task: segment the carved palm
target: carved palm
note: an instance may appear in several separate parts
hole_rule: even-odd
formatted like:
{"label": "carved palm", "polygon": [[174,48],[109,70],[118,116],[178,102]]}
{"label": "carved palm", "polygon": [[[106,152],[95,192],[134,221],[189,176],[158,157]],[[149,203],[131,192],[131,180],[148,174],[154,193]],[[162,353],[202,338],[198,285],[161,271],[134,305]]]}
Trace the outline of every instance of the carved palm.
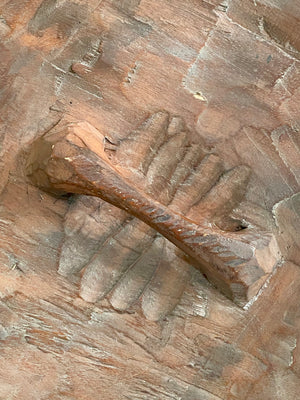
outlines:
{"label": "carved palm", "polygon": [[[114,308],[125,311],[140,299],[144,315],[149,319],[158,320],[173,310],[180,299],[190,278],[190,263],[184,253],[146,224],[101,199],[80,195],[75,199],[66,216],[65,225],[65,238],[62,246],[59,264],[59,273],[66,276],[82,271],[80,296],[87,301],[94,302],[107,296]],[[114,163],[118,164],[125,172],[126,177],[133,181],[148,195],[197,223],[208,227],[212,225],[223,231],[236,231],[243,227],[241,221],[231,218],[232,210],[236,208],[244,196],[250,175],[250,169],[242,165],[225,172],[222,161],[217,155],[206,152],[201,143],[189,143],[189,135],[183,122],[179,117],[170,118],[167,112],[160,112],[155,114],[117,146],[109,145],[107,150]]]}

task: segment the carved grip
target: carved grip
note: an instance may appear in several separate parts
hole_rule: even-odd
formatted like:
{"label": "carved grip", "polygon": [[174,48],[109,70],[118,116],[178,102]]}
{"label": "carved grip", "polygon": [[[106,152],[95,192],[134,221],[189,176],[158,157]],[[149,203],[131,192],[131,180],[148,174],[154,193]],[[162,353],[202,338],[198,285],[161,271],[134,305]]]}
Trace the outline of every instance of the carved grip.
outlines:
{"label": "carved grip", "polygon": [[[193,265],[201,270],[214,285],[224,294],[239,304],[243,305],[255,294],[267,276],[256,257],[255,250],[253,246],[253,235],[248,237],[244,234],[242,242],[240,239],[241,233],[224,233],[216,227],[200,226],[178,213],[154,200],[138,190],[136,186],[125,177],[123,170],[112,165],[101,146],[101,140],[93,131],[94,140],[87,144],[80,132],[66,134],[63,132],[58,135],[39,138],[33,146],[27,162],[27,172],[33,183],[47,191],[74,193],[96,196],[128,212],[148,224],[172,242],[192,258]],[[269,246],[268,239],[257,236],[255,240],[256,246],[262,249]],[[98,144],[96,148],[97,154],[88,148],[91,142]]]}

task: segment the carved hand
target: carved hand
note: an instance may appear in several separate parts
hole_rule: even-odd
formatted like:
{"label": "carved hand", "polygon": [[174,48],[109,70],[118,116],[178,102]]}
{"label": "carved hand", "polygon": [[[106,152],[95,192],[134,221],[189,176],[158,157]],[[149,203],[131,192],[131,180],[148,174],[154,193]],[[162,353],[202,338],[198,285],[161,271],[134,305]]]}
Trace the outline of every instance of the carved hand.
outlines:
{"label": "carved hand", "polygon": [[[99,133],[87,124],[78,124],[68,128],[68,139],[55,146],[54,153],[49,159],[38,149],[40,156],[37,164],[36,159],[37,150],[33,150],[29,162],[29,172],[39,186],[76,192],[98,195],[118,206],[128,210],[161,232],[194,258],[210,279],[226,294],[243,305],[258,288],[256,284],[265,278],[266,272],[259,265],[253,244],[264,249],[268,244],[268,240],[257,236],[253,231],[242,234],[222,232],[219,228],[235,232],[240,223],[229,218],[230,213],[237,205],[244,195],[250,172],[247,167],[238,167],[223,174],[223,165],[216,155],[204,155],[198,145],[187,146],[187,136],[182,122],[178,117],[169,121],[168,113],[158,113],[120,144],[113,164],[119,163],[116,170],[109,167],[107,176],[107,162],[100,167],[100,159],[79,149],[85,147],[90,148],[105,161],[107,157],[99,143]],[[72,206],[66,220],[66,238],[62,249],[59,272],[66,275],[84,268],[81,287],[81,296],[90,301],[95,301],[113,290],[111,300],[114,307],[125,310],[143,293],[143,310],[148,318],[157,319],[173,308],[182,292],[184,284],[170,285],[171,278],[187,277],[188,263],[174,253],[174,247],[160,237],[154,240],[156,232],[143,223],[135,219],[129,220],[127,213],[101,201],[81,196]],[[126,184],[118,174],[143,190],[147,197],[143,196]],[[54,144],[61,136],[59,132],[51,135]],[[194,223],[185,220],[180,214],[187,213]],[[98,180],[100,171],[104,171],[103,182]],[[149,200],[149,196],[155,197],[160,203]],[[98,168],[93,172],[93,159]],[[167,210],[161,204],[168,204],[172,203]],[[113,183],[108,179],[113,176]]]}

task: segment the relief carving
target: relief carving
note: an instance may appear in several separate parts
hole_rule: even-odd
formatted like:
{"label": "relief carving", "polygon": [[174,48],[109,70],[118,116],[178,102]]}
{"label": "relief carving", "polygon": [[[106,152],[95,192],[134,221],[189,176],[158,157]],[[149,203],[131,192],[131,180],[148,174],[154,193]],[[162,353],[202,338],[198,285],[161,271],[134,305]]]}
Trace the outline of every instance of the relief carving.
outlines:
{"label": "relief carving", "polygon": [[155,113],[136,130],[118,144],[110,142],[96,129],[86,122],[59,125],[33,143],[27,162],[27,173],[34,184],[45,190],[56,193],[74,193],[78,195],[71,205],[65,220],[65,237],[61,250],[59,265],[59,273],[65,276],[82,271],[80,295],[85,301],[94,302],[108,295],[112,306],[121,311],[127,310],[140,299],[144,315],[149,319],[158,320],[173,310],[179,300],[190,277],[191,265],[201,270],[211,283],[240,306],[244,306],[254,297],[270,275],[280,259],[272,231],[263,223],[255,223],[246,215],[236,218],[245,194],[252,170],[243,165],[227,170],[219,156],[206,150],[201,142],[191,143],[190,135],[182,119],[164,112]]}

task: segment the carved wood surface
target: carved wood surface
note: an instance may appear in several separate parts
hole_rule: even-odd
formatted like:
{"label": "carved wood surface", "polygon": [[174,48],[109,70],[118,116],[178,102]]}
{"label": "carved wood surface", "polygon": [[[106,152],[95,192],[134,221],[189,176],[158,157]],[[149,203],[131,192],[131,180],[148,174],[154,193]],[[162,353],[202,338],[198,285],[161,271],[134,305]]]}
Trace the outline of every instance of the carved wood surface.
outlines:
{"label": "carved wood surface", "polygon": [[[300,361],[299,344],[299,195],[299,64],[299,2],[280,0],[180,1],[114,0],[16,1],[1,0],[0,5],[1,65],[0,69],[1,143],[0,290],[0,400],[15,399],[88,400],[92,399],[217,400],[297,399],[299,390]],[[202,144],[223,159],[225,170],[247,164],[253,172],[245,199],[234,212],[239,220],[245,213],[251,222],[269,231],[278,223],[278,244],[284,260],[264,286],[257,299],[246,309],[239,308],[216,291],[198,271],[186,269],[187,276],[182,277],[172,262],[173,251],[166,254],[164,266],[170,278],[168,283],[160,275],[163,267],[157,271],[156,282],[147,298],[129,308],[128,312],[117,312],[106,297],[92,305],[79,297],[80,276],[72,273],[66,278],[57,273],[60,251],[65,235],[72,226],[75,206],[82,205],[82,234],[101,209],[107,214],[111,208],[82,197],[74,205],[63,199],[56,199],[27,183],[24,173],[25,154],[31,142],[44,132],[50,131],[59,121],[87,121],[102,133],[111,147],[136,130],[152,113],[167,109],[171,115],[180,115],[186,123],[189,141]],[[179,301],[173,312],[165,318],[166,304],[179,280],[183,284],[169,310]],[[144,318],[143,312],[153,319],[160,322],[152,322]],[[150,299],[157,304],[146,311]],[[163,285],[165,297],[157,298]],[[276,221],[269,216],[276,202],[274,212]]]}

